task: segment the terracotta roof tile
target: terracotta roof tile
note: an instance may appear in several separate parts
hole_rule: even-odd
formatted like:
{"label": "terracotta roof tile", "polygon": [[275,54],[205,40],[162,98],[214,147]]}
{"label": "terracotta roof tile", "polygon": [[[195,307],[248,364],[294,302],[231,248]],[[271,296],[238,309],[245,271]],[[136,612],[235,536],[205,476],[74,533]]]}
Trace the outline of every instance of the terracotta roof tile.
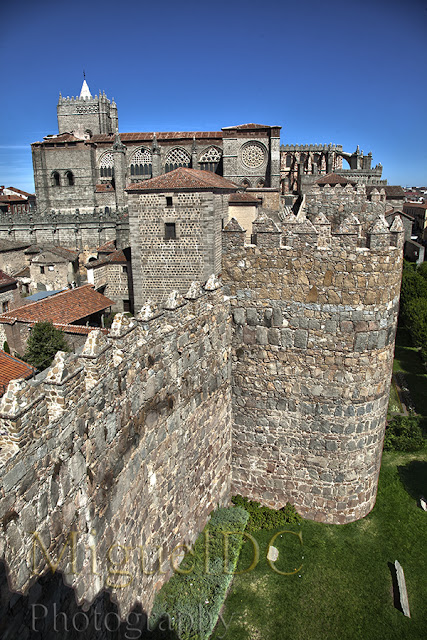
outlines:
{"label": "terracotta roof tile", "polygon": [[243,130],[260,129],[264,129],[279,128],[276,126],[267,125],[251,123],[246,123],[248,124],[234,125],[236,126],[223,127],[222,130],[228,130],[232,129]]}
{"label": "terracotta roof tile", "polygon": [[[120,133],[120,138],[123,143],[127,142],[152,141],[155,133],[158,141],[175,140],[191,140],[194,138],[204,140],[213,140],[222,139],[224,134],[220,131],[201,132],[197,131],[195,132],[128,132]],[[113,143],[115,138],[115,134],[96,134],[91,137],[90,142],[109,142]]]}
{"label": "terracotta roof tile", "polygon": [[110,182],[106,183],[96,184],[95,188],[95,192],[97,193],[110,192],[114,192],[114,188]]}
{"label": "terracotta roof tile", "polygon": [[17,280],[1,270],[0,271],[0,287],[11,286],[9,285],[16,284]]}
{"label": "terracotta roof tile", "polygon": [[24,243],[23,242],[11,241],[4,239],[0,238],[0,252],[14,251],[24,249],[30,246],[28,242]]}
{"label": "terracotta roof tile", "polygon": [[103,310],[114,304],[113,301],[94,290],[93,285],[85,285],[74,289],[68,290],[38,301],[18,308],[0,315],[0,323],[13,324],[15,321],[28,323],[46,320],[54,323],[70,324],[92,314]]}
{"label": "terracotta roof tile", "polygon": [[12,190],[26,197],[35,197],[35,195],[34,193],[30,193],[23,190],[21,190],[15,187],[9,187],[6,189],[11,190]]}
{"label": "terracotta roof tile", "polygon": [[403,204],[404,208],[414,208],[427,209],[427,203],[420,203],[412,202],[408,202]]}
{"label": "terracotta roof tile", "polygon": [[405,194],[403,189],[401,186],[389,185],[367,185],[366,188],[366,192],[369,196],[374,188],[375,189],[379,190],[384,189],[387,197],[401,197],[403,198]]}
{"label": "terracotta roof tile", "polygon": [[116,250],[116,245],[115,240],[112,240],[107,242],[102,245],[97,249],[98,253],[110,253]]}
{"label": "terracotta roof tile", "polygon": [[260,201],[255,197],[248,193],[235,193],[230,196],[229,200],[229,204],[254,204],[259,205]]}
{"label": "terracotta roof tile", "polygon": [[323,176],[316,181],[315,184],[324,185],[326,184],[333,185],[339,184],[344,185],[350,184],[355,185],[356,183],[355,181],[334,173],[330,173],[324,176]]}
{"label": "terracotta roof tile", "polygon": [[105,264],[117,263],[120,264],[127,264],[128,260],[122,250],[116,250],[111,253],[105,256],[104,256],[97,260],[88,262],[85,266],[88,268],[92,268],[104,265]]}
{"label": "terracotta roof tile", "polygon": [[127,187],[126,191],[136,191],[140,192],[151,191],[179,191],[184,190],[201,191],[210,191],[219,189],[231,191],[235,191],[239,188],[235,184],[218,175],[208,171],[203,171],[181,167],[163,175],[137,183],[134,183]]}
{"label": "terracotta roof tile", "polygon": [[29,378],[38,370],[19,359],[9,354],[2,350],[0,350],[0,395],[3,394],[7,386],[10,381],[19,378]]}

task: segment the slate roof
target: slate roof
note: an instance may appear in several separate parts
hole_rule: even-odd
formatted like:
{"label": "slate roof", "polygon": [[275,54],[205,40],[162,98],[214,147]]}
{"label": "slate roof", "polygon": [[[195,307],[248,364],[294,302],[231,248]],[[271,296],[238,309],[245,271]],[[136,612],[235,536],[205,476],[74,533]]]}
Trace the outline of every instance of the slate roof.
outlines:
{"label": "slate roof", "polygon": [[127,187],[126,191],[137,191],[141,192],[150,191],[179,191],[183,190],[200,191],[213,191],[220,190],[235,191],[239,188],[234,183],[212,172],[181,167],[155,178],[138,183],[134,183]]}
{"label": "slate roof", "polygon": [[1,288],[15,284],[16,285],[17,284],[17,280],[6,273],[4,271],[0,270],[0,288]]}
{"label": "slate roof", "polygon": [[5,389],[10,381],[18,378],[22,378],[26,379],[32,376],[38,370],[19,359],[9,354],[2,350],[0,350],[0,395],[4,393]]}
{"label": "slate roof", "polygon": [[75,322],[95,313],[114,305],[114,302],[94,289],[92,285],[86,285],[73,289],[67,290],[51,297],[18,308],[0,315],[0,323],[14,324],[16,321],[21,322],[30,323],[39,322],[45,320],[55,323],[68,324]]}

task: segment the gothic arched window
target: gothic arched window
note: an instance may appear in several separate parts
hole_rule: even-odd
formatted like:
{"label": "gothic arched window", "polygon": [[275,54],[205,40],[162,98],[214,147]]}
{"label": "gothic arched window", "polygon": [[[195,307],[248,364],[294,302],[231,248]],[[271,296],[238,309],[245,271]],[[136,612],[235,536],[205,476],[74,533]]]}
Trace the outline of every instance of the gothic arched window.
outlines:
{"label": "gothic arched window", "polygon": [[74,186],[74,176],[72,172],[70,171],[68,171],[65,173],[66,183],[68,186]]}
{"label": "gothic arched window", "polygon": [[110,178],[114,177],[114,160],[112,152],[106,152],[101,156],[100,161],[100,178]]}
{"label": "gothic arched window", "polygon": [[131,159],[130,172],[131,176],[142,176],[151,177],[152,173],[152,154],[150,150],[143,148],[139,148],[133,155]]}
{"label": "gothic arched window", "polygon": [[208,171],[215,173],[222,158],[221,150],[214,146],[212,146],[206,149],[200,158],[199,163],[200,169]]}
{"label": "gothic arched window", "polygon": [[191,158],[189,154],[185,150],[181,148],[174,148],[167,154],[165,162],[165,173],[169,172],[180,167],[191,167]]}
{"label": "gothic arched window", "polygon": [[59,172],[55,171],[52,174],[52,186],[56,186],[54,187],[60,186],[60,176]]}
{"label": "gothic arched window", "polygon": [[293,159],[291,154],[287,154],[286,157],[286,168],[290,168],[292,165],[292,159]]}

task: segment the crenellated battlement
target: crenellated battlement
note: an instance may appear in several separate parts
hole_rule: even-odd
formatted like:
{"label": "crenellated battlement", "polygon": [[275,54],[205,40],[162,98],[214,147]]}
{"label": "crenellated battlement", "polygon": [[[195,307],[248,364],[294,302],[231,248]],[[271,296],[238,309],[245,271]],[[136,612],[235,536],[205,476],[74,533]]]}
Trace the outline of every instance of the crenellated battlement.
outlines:
{"label": "crenellated battlement", "polygon": [[233,318],[233,491],[277,508],[284,505],[283,495],[287,496],[305,516],[320,521],[345,523],[364,516],[374,505],[388,402],[400,292],[403,234],[401,221],[389,229],[382,215],[378,215],[365,234],[358,216],[350,213],[336,229],[321,211],[309,218],[301,207],[298,216],[288,211],[278,225],[262,216],[253,222],[253,244],[245,245],[245,231],[232,219],[223,231],[223,282],[230,301]]}
{"label": "crenellated battlement", "polygon": [[[124,614],[137,600],[149,611],[156,590],[169,576],[171,567],[154,568],[159,546],[165,559],[177,544],[192,543],[215,505],[227,503],[230,497],[231,465],[230,414],[230,313],[218,281],[212,276],[204,286],[194,283],[185,297],[172,293],[160,310],[148,302],[136,319],[117,314],[107,338],[98,330],[91,331],[80,354],[58,352],[51,367],[31,381],[13,380],[0,402],[1,487],[0,514],[5,527],[0,552],[8,564],[11,589],[25,592],[38,576],[50,570],[38,542],[34,561],[34,530],[53,561],[57,560],[71,530],[78,532],[77,567],[75,571],[66,558],[60,567],[66,582],[74,587],[79,602],[90,602],[104,586],[110,589]],[[107,556],[113,544],[131,546],[135,553],[129,561],[132,578],[128,587],[122,589]],[[95,572],[87,550],[87,545],[96,544],[97,567]],[[144,547],[146,572],[141,571],[140,548]]]}

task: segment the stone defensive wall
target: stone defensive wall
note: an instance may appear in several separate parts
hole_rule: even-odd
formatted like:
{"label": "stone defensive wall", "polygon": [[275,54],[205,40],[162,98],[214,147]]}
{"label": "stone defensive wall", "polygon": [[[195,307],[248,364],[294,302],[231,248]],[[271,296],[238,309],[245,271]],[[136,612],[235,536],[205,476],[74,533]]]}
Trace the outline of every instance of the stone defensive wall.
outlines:
{"label": "stone defensive wall", "polygon": [[361,518],[369,512],[375,503],[390,385],[401,280],[403,229],[400,218],[390,230],[382,217],[378,219],[364,238],[360,236],[360,223],[354,216],[338,235],[331,234],[331,224],[321,214],[313,221],[293,216],[280,227],[264,215],[254,221],[252,231],[257,244],[245,246],[245,232],[233,218],[225,228],[223,235],[223,283],[230,298],[233,320],[232,379],[233,389],[233,482],[232,491],[279,509],[289,500],[304,517],[331,523],[345,523]]}
{"label": "stone defensive wall", "polygon": [[52,244],[80,251],[90,248],[96,248],[111,240],[117,240],[117,247],[124,247],[129,246],[129,224],[127,212],[112,212],[105,214],[92,210],[71,215],[58,212],[41,215],[37,213],[29,215],[25,214],[15,215],[0,213],[0,238],[11,241],[27,242],[33,244]]}
{"label": "stone defensive wall", "polygon": [[57,564],[67,584],[73,586],[79,603],[90,603],[103,588],[109,589],[123,616],[138,602],[149,613],[155,593],[168,578],[173,564],[178,565],[185,544],[191,544],[206,523],[213,508],[229,503],[231,476],[231,426],[230,353],[231,335],[229,306],[215,278],[210,278],[204,289],[194,282],[185,299],[173,291],[160,311],[148,302],[135,320],[118,313],[107,338],[98,329],[91,332],[82,351],[78,355],[58,352],[51,367],[31,381],[13,380],[0,401],[0,518],[3,531],[0,540],[0,557],[6,563],[11,591],[27,592],[39,575],[47,575]]}

